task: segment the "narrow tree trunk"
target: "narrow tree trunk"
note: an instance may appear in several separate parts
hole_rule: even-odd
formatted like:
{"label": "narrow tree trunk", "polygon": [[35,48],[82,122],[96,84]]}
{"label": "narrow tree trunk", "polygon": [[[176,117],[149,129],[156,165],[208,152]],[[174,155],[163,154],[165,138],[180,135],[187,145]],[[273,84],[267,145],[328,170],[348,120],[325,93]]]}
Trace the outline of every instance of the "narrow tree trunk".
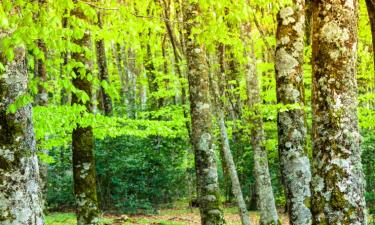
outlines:
{"label": "narrow tree trunk", "polygon": [[[14,61],[8,62],[1,54],[0,61],[5,67],[5,71],[1,73],[0,78],[0,224],[19,225],[43,225],[44,223],[41,196],[41,190],[39,184],[39,171],[32,120],[32,109],[31,104],[19,108],[15,113],[7,112],[8,107],[12,104],[21,96],[27,94],[28,89],[28,79],[27,66],[25,58],[26,53],[24,47],[19,47],[14,50],[15,54]],[[0,31],[0,37],[4,37],[7,34]]]}
{"label": "narrow tree trunk", "polygon": [[313,66],[313,88],[312,92],[313,124],[312,134],[313,144],[313,159],[312,204],[313,224],[328,224],[332,225],[347,224],[366,224],[364,189],[364,177],[361,162],[360,135],[358,126],[357,105],[357,90],[356,73],[358,34],[358,0],[335,1],[324,0],[313,2],[313,54],[312,58]]}
{"label": "narrow tree trunk", "polygon": [[[66,49],[64,50],[66,51],[61,53],[61,57],[63,60],[63,61],[60,66],[60,78],[62,79],[66,79],[66,67],[68,63],[68,50]],[[68,104],[69,100],[69,97],[67,92],[65,88],[63,87],[61,90],[61,101],[60,99],[61,105],[63,105]],[[65,29],[67,28],[68,24],[68,20],[66,16],[64,16],[62,20],[62,28]],[[67,38],[64,38],[64,42],[65,40]]]}
{"label": "narrow tree trunk", "polygon": [[306,120],[306,115],[303,108],[305,104],[304,101],[303,64],[304,46],[304,36],[305,32],[304,27],[304,0],[296,0],[293,7],[286,7],[281,9],[278,16],[277,39],[277,43],[275,59],[277,95],[278,103],[285,106],[289,104],[297,104],[301,108],[286,110],[282,110],[278,112],[278,146],[283,178],[287,200],[288,210],[291,225],[308,225],[312,223],[312,216],[309,207],[310,207],[311,191],[310,189],[311,177],[310,163],[308,158],[306,140],[307,133]]}
{"label": "narrow tree trunk", "polygon": [[[105,49],[105,44],[104,39],[101,39],[96,42],[97,58],[98,65],[99,71],[99,78],[101,82],[105,82],[109,85],[110,84],[108,70],[106,54]],[[105,116],[111,116],[113,113],[112,104],[112,100],[111,98],[103,86],[104,85],[101,85],[100,90],[100,97],[99,102],[102,103],[101,107],[104,111]],[[102,29],[103,27],[102,14],[103,13],[99,11],[97,14],[99,28]]]}
{"label": "narrow tree trunk", "polygon": [[375,0],[366,0],[367,9],[369,17],[371,27],[372,37],[373,50],[374,64],[374,71],[375,69]]}
{"label": "narrow tree trunk", "polygon": [[231,181],[233,194],[236,198],[239,209],[240,218],[243,225],[251,225],[248,213],[242,192],[241,187],[237,173],[236,168],[230,148],[229,140],[225,123],[224,114],[224,108],[222,103],[219,99],[219,88],[211,73],[210,80],[212,97],[214,101],[214,109],[219,127],[220,131],[221,148],[222,148],[224,162],[228,169],[229,174]]}
{"label": "narrow tree trunk", "polygon": [[122,58],[121,47],[119,43],[112,43],[112,53],[114,60],[114,62],[117,68],[118,73],[121,86],[120,95],[121,99],[121,103],[127,105],[126,90],[125,72],[122,66]]}
{"label": "narrow tree trunk", "polygon": [[125,77],[126,83],[125,81],[126,88],[125,86],[126,91],[127,113],[129,118],[135,119],[136,115],[136,100],[137,86],[136,65],[136,61],[134,52],[130,47],[127,52],[123,47],[121,51],[122,53],[123,59],[126,78]]}
{"label": "narrow tree trunk", "polygon": [[223,212],[220,200],[220,193],[218,181],[218,177],[216,164],[215,153],[213,148],[212,125],[210,109],[208,69],[205,57],[205,49],[203,45],[197,43],[197,35],[192,33],[193,28],[200,27],[196,17],[199,16],[199,3],[193,2],[185,5],[185,24],[187,43],[186,55],[187,59],[191,109],[192,129],[192,142],[195,155],[195,161],[197,180],[197,188],[201,219],[202,225],[216,225],[225,224]]}
{"label": "narrow tree trunk", "polygon": [[251,60],[248,64],[246,80],[247,88],[248,106],[252,113],[250,117],[251,127],[251,141],[254,157],[254,167],[256,183],[256,191],[258,195],[258,208],[260,211],[260,224],[262,225],[279,224],[278,216],[275,204],[268,164],[267,152],[264,145],[264,140],[263,119],[258,105],[261,104],[260,93],[260,88],[258,83],[258,79],[255,66],[254,58],[251,58]]}
{"label": "narrow tree trunk", "polygon": [[[78,126],[73,130],[72,137],[73,162],[74,190],[76,199],[77,211],[77,225],[99,224],[99,215],[96,188],[96,176],[94,155],[93,148],[93,131],[91,126],[85,127]],[[92,63],[88,57],[83,53],[79,52],[73,52],[71,58],[77,62],[81,62],[85,67],[85,72],[82,73],[82,69],[79,67],[72,68],[77,76],[73,78],[73,85],[78,89],[85,92],[91,99],[92,93],[91,86],[91,82],[86,78],[92,68]],[[81,39],[72,40],[75,42],[74,43],[82,47],[91,48],[89,33],[86,31]],[[73,94],[72,99],[72,105],[75,104],[85,105],[88,112],[92,112],[92,105],[90,100],[83,102],[79,96]],[[88,20],[81,10],[77,8],[72,13],[73,16],[88,21]]]}
{"label": "narrow tree trunk", "polygon": [[[47,57],[47,49],[46,45],[43,40],[39,39],[36,41],[36,45],[43,54],[44,58],[39,58],[35,57],[34,67],[35,76],[38,80],[38,93],[36,94],[34,104],[40,106],[48,106],[48,95],[46,90],[43,84],[45,84],[47,80],[47,73],[46,66],[45,62]],[[40,183],[40,187],[42,191],[42,198],[41,196],[42,205],[44,212],[46,209],[46,203],[48,188],[48,164],[39,159],[38,158],[39,167]],[[35,14],[35,22],[40,24],[44,23],[43,22],[40,17],[40,11],[45,9],[45,4],[46,4],[45,0],[38,0],[37,3],[39,8],[39,12]],[[48,151],[44,149],[36,149],[44,154],[48,154]]]}

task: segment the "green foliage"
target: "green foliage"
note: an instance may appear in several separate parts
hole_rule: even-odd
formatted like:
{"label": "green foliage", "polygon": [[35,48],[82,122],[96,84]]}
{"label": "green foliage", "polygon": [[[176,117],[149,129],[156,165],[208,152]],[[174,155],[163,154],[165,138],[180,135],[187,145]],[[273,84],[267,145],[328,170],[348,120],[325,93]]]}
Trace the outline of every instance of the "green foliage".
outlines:
{"label": "green foliage", "polygon": [[[101,204],[102,209],[108,211],[118,211],[131,214],[144,213],[155,213],[157,209],[164,205],[171,204],[176,200],[186,196],[187,186],[185,175],[187,170],[190,166],[186,140],[178,138],[165,138],[158,136],[145,137],[129,136],[120,136],[115,138],[106,138],[102,140],[97,140],[95,149],[96,159],[98,194]],[[74,198],[72,188],[72,181],[71,156],[70,149],[60,149],[56,149],[51,152],[55,160],[49,167],[49,184],[48,201],[52,209],[69,208],[74,206]]]}

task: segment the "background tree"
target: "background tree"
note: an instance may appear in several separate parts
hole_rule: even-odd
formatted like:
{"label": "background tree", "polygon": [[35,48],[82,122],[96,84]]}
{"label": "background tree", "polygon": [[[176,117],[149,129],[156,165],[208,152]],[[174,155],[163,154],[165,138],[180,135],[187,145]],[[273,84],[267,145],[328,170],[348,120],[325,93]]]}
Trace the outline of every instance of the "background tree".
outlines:
{"label": "background tree", "polygon": [[192,3],[185,6],[184,10],[186,25],[185,24],[186,34],[186,52],[190,97],[190,103],[192,126],[192,141],[195,157],[195,161],[197,184],[198,199],[201,217],[201,223],[205,225],[214,224],[225,224],[221,203],[216,163],[213,147],[212,125],[210,108],[209,87],[209,81],[207,64],[205,59],[206,55],[204,45],[197,42],[197,35],[192,28],[199,26],[198,18],[200,9],[198,3]]}

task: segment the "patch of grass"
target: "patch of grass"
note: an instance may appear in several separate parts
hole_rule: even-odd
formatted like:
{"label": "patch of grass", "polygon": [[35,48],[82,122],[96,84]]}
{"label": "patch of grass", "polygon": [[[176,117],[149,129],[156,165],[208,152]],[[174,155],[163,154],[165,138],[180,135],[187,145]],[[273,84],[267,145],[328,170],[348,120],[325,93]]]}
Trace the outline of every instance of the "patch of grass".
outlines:
{"label": "patch of grass", "polygon": [[[45,219],[45,221],[46,225],[74,225],[77,223],[76,216],[74,213],[52,213],[48,215],[47,215]],[[102,218],[101,223],[102,224],[107,224],[112,222],[112,219],[106,218]]]}

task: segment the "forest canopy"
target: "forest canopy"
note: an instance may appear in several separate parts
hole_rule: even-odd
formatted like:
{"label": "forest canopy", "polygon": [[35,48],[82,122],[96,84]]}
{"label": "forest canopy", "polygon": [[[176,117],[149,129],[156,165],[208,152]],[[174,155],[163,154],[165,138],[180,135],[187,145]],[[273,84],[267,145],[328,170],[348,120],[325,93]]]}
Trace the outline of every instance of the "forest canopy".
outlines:
{"label": "forest canopy", "polygon": [[205,225],[238,224],[289,224],[293,225],[344,224],[372,224],[375,211],[375,48],[375,0],[285,0],[279,1],[215,0],[0,0],[0,224],[8,225],[77,224],[201,224]]}

